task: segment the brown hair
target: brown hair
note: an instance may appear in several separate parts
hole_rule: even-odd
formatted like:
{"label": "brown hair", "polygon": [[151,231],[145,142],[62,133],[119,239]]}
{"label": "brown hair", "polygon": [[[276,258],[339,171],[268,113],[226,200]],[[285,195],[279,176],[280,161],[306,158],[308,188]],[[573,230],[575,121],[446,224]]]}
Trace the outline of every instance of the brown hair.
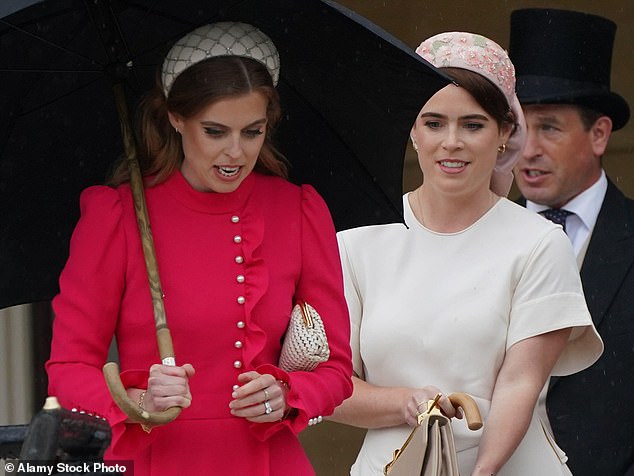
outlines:
{"label": "brown hair", "polygon": [[[182,163],[183,157],[180,135],[174,130],[169,121],[168,110],[185,118],[192,117],[211,104],[219,100],[255,92],[262,94],[268,99],[266,136],[254,169],[260,173],[287,178],[288,173],[285,159],[273,146],[271,137],[281,117],[281,111],[279,97],[267,68],[260,62],[249,58],[234,56],[222,56],[207,59],[193,65],[182,72],[174,81],[166,99],[161,82],[157,79],[156,85],[142,100],[137,110],[136,126],[139,163],[144,176],[155,175],[152,185],[160,183],[167,179]],[[115,186],[130,180],[127,165],[123,159],[116,166],[108,183]]]}
{"label": "brown hair", "polygon": [[582,105],[576,104],[572,104],[576,108],[585,131],[589,131],[600,117],[606,116],[607,115],[594,109]]}
{"label": "brown hair", "polygon": [[461,87],[471,94],[476,101],[497,123],[500,129],[508,125],[513,125],[513,133],[516,127],[515,117],[502,91],[489,80],[483,76],[475,72],[463,68],[447,67],[441,69]]}

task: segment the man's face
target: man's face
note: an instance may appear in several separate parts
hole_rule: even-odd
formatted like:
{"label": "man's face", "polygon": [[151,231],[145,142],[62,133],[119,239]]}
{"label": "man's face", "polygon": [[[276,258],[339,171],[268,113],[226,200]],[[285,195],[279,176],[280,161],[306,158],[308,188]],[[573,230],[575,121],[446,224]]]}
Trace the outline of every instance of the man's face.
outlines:
{"label": "man's face", "polygon": [[554,208],[560,207],[591,186],[600,177],[601,169],[600,158],[603,154],[611,131],[611,121],[603,115],[588,131],[584,126],[578,109],[573,105],[551,104],[553,105],[528,105],[523,108],[526,119],[528,131],[527,143],[521,158],[514,169],[517,184],[523,196],[530,201]]}

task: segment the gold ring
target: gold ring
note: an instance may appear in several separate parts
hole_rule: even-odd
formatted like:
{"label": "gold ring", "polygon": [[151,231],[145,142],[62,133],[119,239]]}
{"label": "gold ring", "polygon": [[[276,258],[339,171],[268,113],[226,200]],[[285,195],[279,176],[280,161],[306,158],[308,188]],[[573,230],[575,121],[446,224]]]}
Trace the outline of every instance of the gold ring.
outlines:
{"label": "gold ring", "polygon": [[265,387],[263,390],[265,398],[266,402],[267,401],[271,398],[269,398],[269,394],[267,390],[266,389]]}

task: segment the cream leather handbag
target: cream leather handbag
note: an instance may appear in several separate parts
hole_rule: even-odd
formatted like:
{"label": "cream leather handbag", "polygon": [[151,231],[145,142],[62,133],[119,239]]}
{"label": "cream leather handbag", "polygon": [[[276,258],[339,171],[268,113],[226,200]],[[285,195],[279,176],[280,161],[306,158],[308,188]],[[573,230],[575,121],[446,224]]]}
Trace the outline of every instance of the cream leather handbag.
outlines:
{"label": "cream leather handbag", "polygon": [[[441,413],[437,405],[440,394],[434,400],[427,401],[427,409],[418,416],[418,424],[412,431],[402,446],[394,452],[393,459],[384,467],[384,474],[391,476],[459,476],[453,433],[450,419]],[[470,429],[476,430],[482,427],[482,421],[477,405],[471,396],[464,393],[454,393],[448,396],[454,406],[463,408]]]}

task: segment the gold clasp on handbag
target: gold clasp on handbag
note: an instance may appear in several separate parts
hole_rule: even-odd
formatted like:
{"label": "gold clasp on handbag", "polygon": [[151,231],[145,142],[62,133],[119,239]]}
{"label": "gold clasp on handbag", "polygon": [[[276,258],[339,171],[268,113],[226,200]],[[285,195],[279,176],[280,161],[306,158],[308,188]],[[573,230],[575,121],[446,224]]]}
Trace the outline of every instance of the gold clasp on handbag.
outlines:
{"label": "gold clasp on handbag", "polygon": [[[436,414],[441,415],[440,407],[438,409],[438,402],[442,395],[443,394],[438,393],[433,400],[428,400],[426,403],[427,407],[426,410],[418,415],[418,425],[420,426],[427,415]],[[414,436],[416,432],[416,428],[414,428],[404,443],[401,448],[394,450],[393,457],[391,461],[384,467],[384,475],[389,475],[390,471],[401,455],[403,453]]]}
{"label": "gold clasp on handbag", "polygon": [[305,325],[308,328],[313,328],[314,326],[313,320],[310,314],[310,311],[308,310],[305,302],[302,301],[297,303],[300,305],[300,306]]}
{"label": "gold clasp on handbag", "polygon": [[423,412],[418,415],[418,424],[421,424],[425,415],[429,415],[433,414],[442,415],[440,408],[438,408],[438,402],[442,396],[442,394],[438,393],[433,400],[429,400],[427,403],[427,409]]}

